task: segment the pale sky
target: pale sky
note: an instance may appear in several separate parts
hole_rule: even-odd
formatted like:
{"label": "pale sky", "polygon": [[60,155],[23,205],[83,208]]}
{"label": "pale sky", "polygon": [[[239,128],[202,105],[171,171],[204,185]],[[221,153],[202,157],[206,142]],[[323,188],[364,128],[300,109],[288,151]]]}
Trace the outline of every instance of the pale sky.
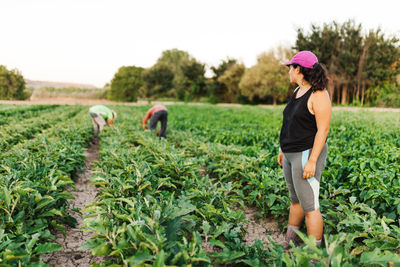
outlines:
{"label": "pale sky", "polygon": [[364,30],[382,28],[386,35],[400,37],[399,0],[383,0],[379,1],[361,0],[338,0],[334,1],[314,0],[307,1],[279,0],[270,1],[242,0],[203,0],[199,1],[185,0],[6,0],[0,0],[0,22],[1,28],[0,51],[0,65],[4,65],[9,69],[17,68],[26,79],[49,81],[71,82],[92,84],[101,87],[112,79],[119,67],[130,65],[145,67],[151,67],[161,55],[162,51],[175,48],[186,51],[195,58],[209,67],[218,65],[228,57],[240,60],[248,67],[254,65],[259,54],[279,45],[293,46],[296,39],[296,26],[309,30],[312,22],[320,25],[334,21],[342,22],[352,19],[362,24]]}

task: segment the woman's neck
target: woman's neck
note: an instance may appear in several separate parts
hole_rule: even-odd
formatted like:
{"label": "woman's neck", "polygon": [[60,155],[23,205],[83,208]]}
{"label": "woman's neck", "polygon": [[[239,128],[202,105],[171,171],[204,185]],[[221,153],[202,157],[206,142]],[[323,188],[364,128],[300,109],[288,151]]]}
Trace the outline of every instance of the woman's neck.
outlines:
{"label": "woman's neck", "polygon": [[312,86],[310,83],[306,82],[300,82],[301,83],[298,83],[299,88],[300,86],[300,90],[304,92],[304,91],[308,91]]}

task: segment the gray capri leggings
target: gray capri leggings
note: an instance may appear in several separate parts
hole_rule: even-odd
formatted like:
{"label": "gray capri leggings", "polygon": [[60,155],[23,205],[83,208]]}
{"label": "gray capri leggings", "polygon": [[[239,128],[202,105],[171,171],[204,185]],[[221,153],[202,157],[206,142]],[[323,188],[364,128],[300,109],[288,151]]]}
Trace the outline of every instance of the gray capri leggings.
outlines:
{"label": "gray capri leggings", "polygon": [[308,212],[316,210],[319,208],[319,192],[321,175],[326,163],[328,148],[327,144],[325,144],[318,158],[316,165],[316,169],[314,177],[307,179],[303,179],[303,171],[304,167],[307,162],[311,152],[311,149],[300,152],[284,153],[283,162],[283,172],[289,191],[290,199],[292,203],[300,203],[301,206],[304,212]]}

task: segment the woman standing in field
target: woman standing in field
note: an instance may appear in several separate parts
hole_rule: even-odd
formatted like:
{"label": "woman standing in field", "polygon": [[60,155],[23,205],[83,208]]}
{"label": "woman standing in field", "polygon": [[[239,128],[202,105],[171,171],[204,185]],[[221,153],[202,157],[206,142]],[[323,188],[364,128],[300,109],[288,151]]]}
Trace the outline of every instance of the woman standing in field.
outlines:
{"label": "woman standing in field", "polygon": [[326,144],[331,115],[331,103],[329,95],[326,89],[328,80],[326,69],[318,61],[317,57],[311,51],[301,51],[294,56],[290,62],[283,63],[289,67],[290,81],[298,85],[283,112],[283,122],[280,135],[280,149],[277,162],[283,167],[284,176],[288,187],[291,202],[288,226],[286,235],[287,249],[290,241],[295,242],[297,236],[295,230],[299,229],[305,216],[308,235],[316,238],[317,245],[320,247],[323,233],[323,221],[319,206],[319,191],[321,175],[326,160],[328,148]]}

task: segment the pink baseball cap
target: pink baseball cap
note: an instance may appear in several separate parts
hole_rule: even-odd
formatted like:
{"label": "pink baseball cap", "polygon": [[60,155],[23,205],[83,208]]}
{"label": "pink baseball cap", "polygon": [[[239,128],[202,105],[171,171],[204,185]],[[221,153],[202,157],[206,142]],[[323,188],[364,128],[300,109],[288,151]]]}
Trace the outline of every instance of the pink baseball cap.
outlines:
{"label": "pink baseball cap", "polygon": [[317,63],[318,63],[318,58],[312,52],[308,51],[300,51],[288,62],[283,63],[284,65],[288,65],[297,64],[303,66],[301,67],[309,68],[313,68],[314,64]]}

